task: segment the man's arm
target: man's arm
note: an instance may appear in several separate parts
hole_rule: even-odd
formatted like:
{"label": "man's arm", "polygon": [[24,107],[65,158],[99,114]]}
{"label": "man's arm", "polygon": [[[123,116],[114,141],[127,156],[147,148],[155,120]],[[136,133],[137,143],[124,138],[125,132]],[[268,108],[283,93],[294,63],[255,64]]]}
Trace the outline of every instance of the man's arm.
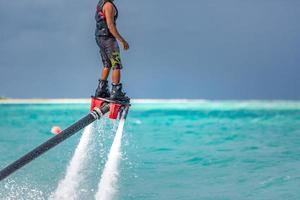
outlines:
{"label": "man's arm", "polygon": [[103,7],[103,11],[105,15],[107,26],[108,24],[108,28],[111,33],[122,45],[125,50],[129,49],[129,46],[125,39],[124,39],[118,31],[116,26],[114,22],[114,14],[115,16],[114,10],[114,6],[109,2],[107,2]]}

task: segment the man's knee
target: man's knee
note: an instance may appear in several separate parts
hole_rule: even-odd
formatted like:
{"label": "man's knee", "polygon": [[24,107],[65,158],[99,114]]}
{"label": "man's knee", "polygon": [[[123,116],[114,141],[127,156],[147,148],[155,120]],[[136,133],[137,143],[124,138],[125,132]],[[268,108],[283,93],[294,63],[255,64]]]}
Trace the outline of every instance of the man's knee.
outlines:
{"label": "man's knee", "polygon": [[114,71],[117,70],[121,70],[122,68],[122,66],[118,64],[114,66],[112,66],[112,70]]}

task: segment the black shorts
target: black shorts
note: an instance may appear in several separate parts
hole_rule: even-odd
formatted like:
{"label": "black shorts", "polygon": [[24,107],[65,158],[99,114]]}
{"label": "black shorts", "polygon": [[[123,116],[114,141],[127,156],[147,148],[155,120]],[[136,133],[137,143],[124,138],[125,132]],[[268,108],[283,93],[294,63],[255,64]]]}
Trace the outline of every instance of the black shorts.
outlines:
{"label": "black shorts", "polygon": [[103,63],[104,67],[109,68],[118,69],[122,69],[122,65],[120,55],[120,51],[118,43],[116,39],[112,37],[106,37],[96,36],[96,41],[100,49],[101,58]]}

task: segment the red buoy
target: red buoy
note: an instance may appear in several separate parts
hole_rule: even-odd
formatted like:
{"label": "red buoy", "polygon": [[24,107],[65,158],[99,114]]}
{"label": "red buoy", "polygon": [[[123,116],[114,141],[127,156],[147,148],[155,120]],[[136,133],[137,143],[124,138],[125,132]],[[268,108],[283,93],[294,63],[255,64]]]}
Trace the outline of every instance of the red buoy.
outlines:
{"label": "red buoy", "polygon": [[51,134],[52,133],[56,135],[61,133],[62,132],[61,128],[57,126],[53,126],[51,130]]}

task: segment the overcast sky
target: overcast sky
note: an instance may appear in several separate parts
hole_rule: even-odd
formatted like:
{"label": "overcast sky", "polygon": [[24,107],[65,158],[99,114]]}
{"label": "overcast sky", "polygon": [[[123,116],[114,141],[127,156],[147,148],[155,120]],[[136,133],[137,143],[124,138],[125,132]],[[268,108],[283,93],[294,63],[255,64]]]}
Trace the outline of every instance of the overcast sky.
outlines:
{"label": "overcast sky", "polygon": [[[187,98],[210,99],[300,99],[300,0],[188,0],[184,1],[172,0],[116,0],[120,13],[118,24],[119,30],[130,43],[131,49],[127,52],[122,52],[123,70],[122,79],[127,93],[134,98]],[[102,66],[94,36],[94,14],[97,0],[28,0],[22,1],[0,0],[0,96],[19,98],[88,98],[95,90]]]}

